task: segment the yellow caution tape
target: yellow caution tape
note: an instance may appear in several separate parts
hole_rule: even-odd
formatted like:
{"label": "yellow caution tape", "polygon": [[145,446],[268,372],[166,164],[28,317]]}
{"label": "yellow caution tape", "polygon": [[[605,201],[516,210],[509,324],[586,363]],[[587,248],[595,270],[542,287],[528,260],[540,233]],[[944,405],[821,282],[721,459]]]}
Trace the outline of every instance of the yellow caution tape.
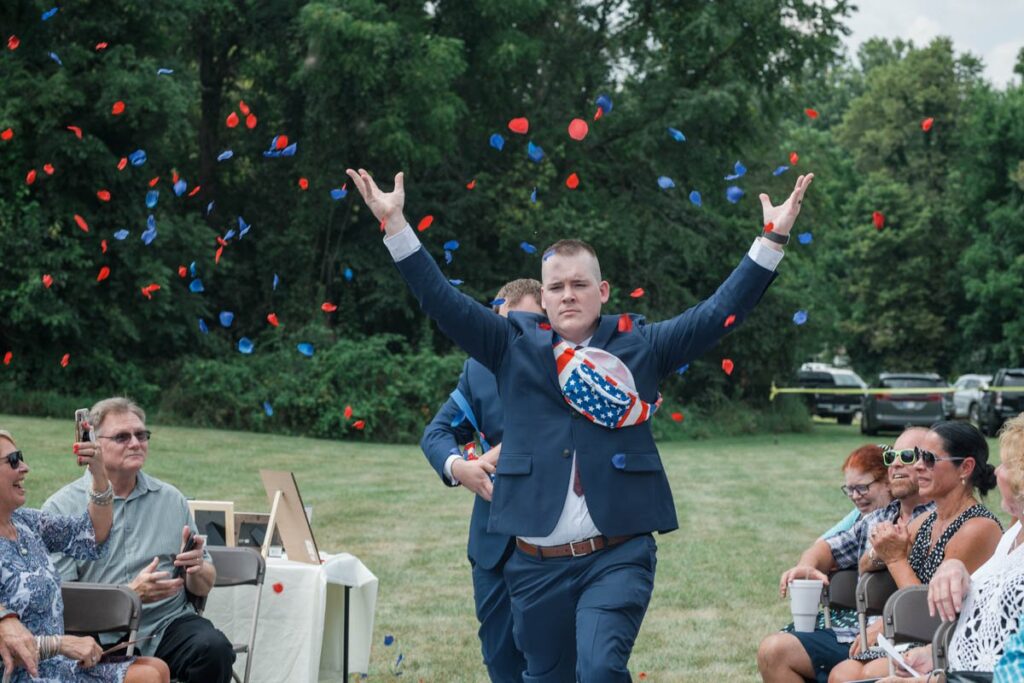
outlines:
{"label": "yellow caution tape", "polygon": [[[778,394],[817,394],[840,395],[860,395],[865,396],[870,394],[877,395],[883,394],[890,395],[923,395],[953,393],[958,390],[953,387],[916,387],[894,388],[843,388],[821,387],[817,388],[797,387],[777,387],[773,381],[770,391],[770,401],[774,400]],[[978,389],[979,391],[1001,393],[1024,393],[1024,386],[1016,387],[991,387]]]}

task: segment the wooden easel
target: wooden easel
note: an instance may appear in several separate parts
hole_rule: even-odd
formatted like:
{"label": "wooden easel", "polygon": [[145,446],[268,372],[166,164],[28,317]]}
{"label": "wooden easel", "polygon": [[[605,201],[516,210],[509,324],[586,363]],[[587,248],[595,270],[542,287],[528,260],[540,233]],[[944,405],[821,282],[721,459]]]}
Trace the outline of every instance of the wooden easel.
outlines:
{"label": "wooden easel", "polygon": [[261,550],[261,554],[264,559],[268,558],[269,551],[276,527],[279,508],[281,502],[283,498],[283,492],[277,489],[274,494],[270,515],[268,522],[265,539]]}

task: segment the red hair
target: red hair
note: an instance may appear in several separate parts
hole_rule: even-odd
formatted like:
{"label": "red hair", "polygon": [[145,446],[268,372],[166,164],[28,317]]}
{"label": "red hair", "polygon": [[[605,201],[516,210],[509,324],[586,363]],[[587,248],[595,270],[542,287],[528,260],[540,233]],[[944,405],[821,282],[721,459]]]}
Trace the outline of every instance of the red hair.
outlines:
{"label": "red hair", "polygon": [[876,445],[864,445],[856,449],[848,455],[841,468],[843,472],[851,468],[862,471],[871,475],[877,480],[885,478],[886,474],[886,468],[883,462],[883,447]]}

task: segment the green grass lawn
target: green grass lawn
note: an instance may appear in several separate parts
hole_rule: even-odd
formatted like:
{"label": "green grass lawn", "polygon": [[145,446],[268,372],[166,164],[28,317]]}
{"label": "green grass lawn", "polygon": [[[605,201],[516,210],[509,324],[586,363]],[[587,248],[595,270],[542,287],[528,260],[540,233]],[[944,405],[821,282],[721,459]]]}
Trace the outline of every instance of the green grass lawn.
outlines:
{"label": "green grass lawn", "polygon": [[[416,447],[340,442],[150,425],[154,432],[147,472],[173,483],[189,497],[235,501],[238,511],[266,511],[268,506],[258,473],[261,467],[294,471],[306,504],[314,507],[313,526],[321,550],[350,553],[359,557],[380,579],[370,680],[392,679],[389,665],[399,650],[406,655],[402,680],[437,682],[487,680],[480,659],[465,543],[472,498],[465,490],[444,487]],[[851,503],[840,493],[840,463],[853,448],[868,441],[853,428],[818,422],[810,434],[729,438],[665,444],[660,450],[673,488],[681,527],[660,538],[656,589],[631,660],[632,673],[647,672],[647,681],[757,681],[755,654],[761,636],[789,622],[788,605],[777,597],[777,577],[817,535],[847,513]],[[57,488],[80,474],[70,450],[74,421],[3,416],[0,426],[13,432],[33,469],[27,481],[29,506],[38,506]],[[384,648],[383,634],[394,634],[398,644]],[[987,501],[994,511],[999,509],[998,491]]]}

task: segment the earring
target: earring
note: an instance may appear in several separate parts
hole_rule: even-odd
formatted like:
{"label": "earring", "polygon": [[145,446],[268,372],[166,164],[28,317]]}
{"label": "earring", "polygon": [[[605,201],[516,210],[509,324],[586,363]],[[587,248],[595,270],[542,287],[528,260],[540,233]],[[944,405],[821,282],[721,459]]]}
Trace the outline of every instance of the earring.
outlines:
{"label": "earring", "polygon": [[964,478],[961,478],[960,481],[962,486],[966,485],[964,484],[966,483]]}

